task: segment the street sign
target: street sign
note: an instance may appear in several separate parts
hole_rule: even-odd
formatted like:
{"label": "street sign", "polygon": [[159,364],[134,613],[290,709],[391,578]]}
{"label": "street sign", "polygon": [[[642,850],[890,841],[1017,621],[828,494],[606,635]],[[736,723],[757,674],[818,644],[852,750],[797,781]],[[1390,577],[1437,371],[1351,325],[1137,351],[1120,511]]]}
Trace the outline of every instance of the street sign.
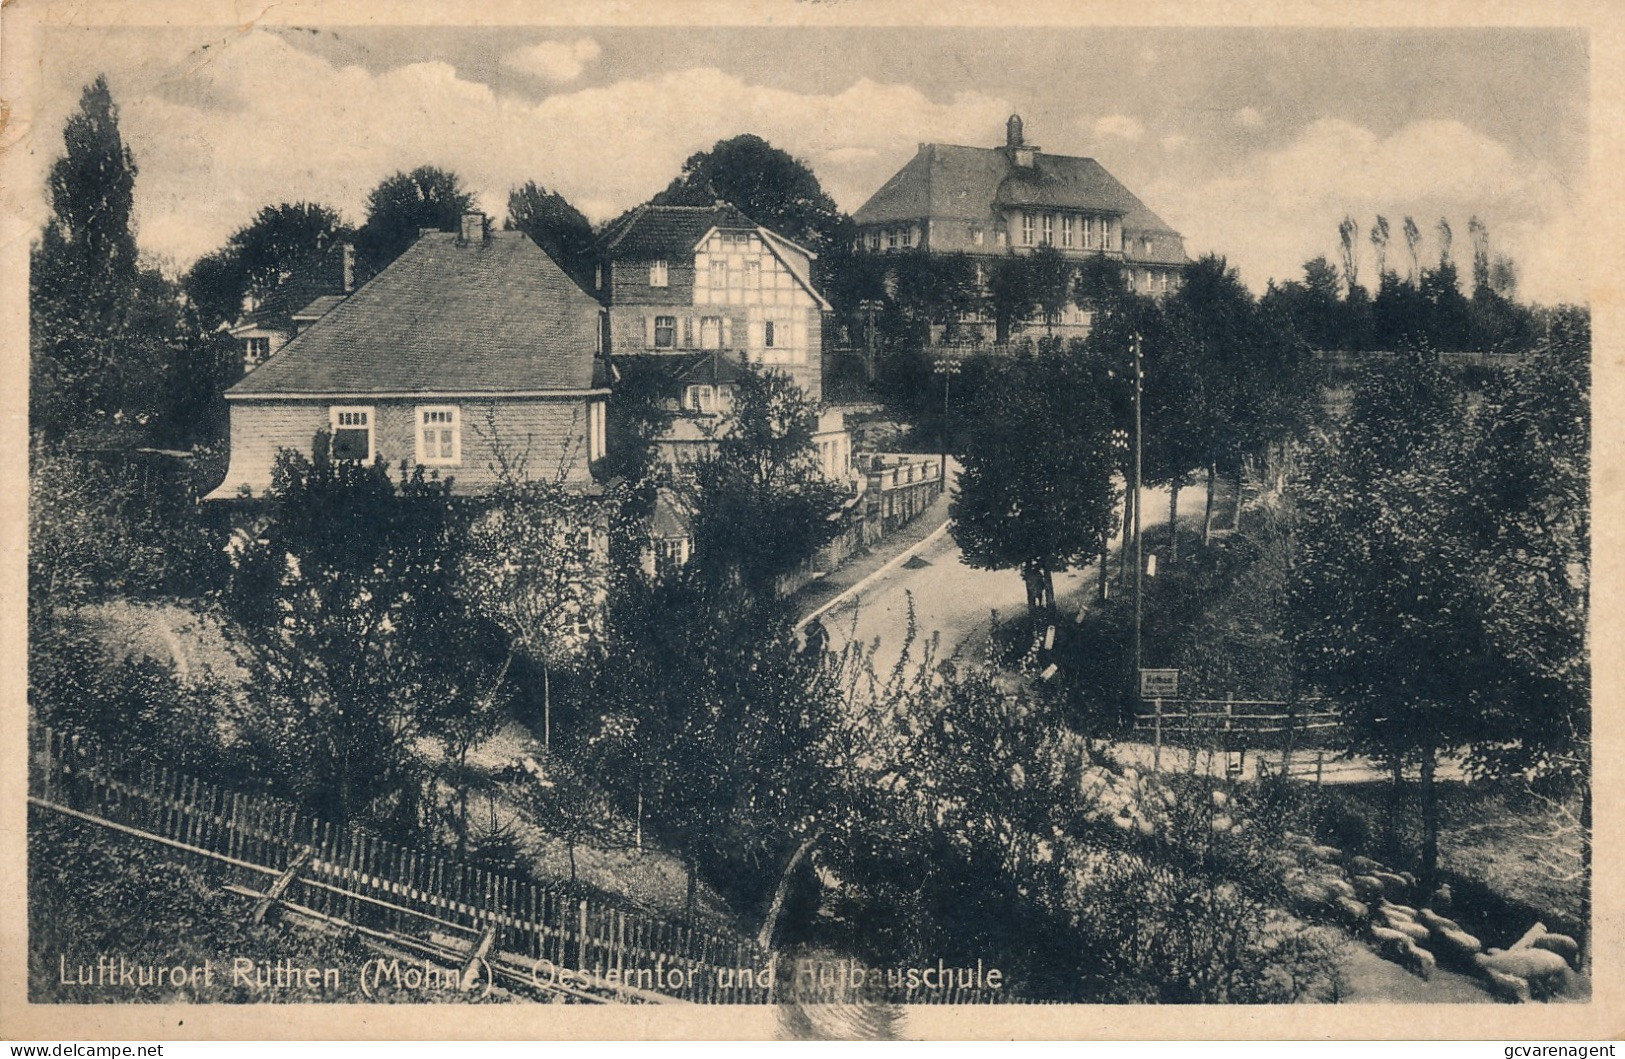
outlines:
{"label": "street sign", "polygon": [[1151,669],[1141,668],[1140,673],[1140,694],[1142,699],[1169,699],[1177,697],[1179,685],[1179,669]]}

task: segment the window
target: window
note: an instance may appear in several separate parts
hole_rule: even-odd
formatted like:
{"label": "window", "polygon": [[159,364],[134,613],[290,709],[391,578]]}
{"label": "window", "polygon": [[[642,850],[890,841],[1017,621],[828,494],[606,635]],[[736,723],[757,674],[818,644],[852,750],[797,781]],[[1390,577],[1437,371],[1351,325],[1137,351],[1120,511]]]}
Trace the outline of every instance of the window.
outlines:
{"label": "window", "polygon": [[1077,218],[1071,215],[1065,215],[1062,219],[1061,246],[1069,249],[1075,245],[1075,234]]}
{"label": "window", "polygon": [[905,249],[912,248],[914,231],[913,227],[907,227],[902,230],[902,247]]}
{"label": "window", "polygon": [[669,280],[668,263],[664,260],[654,260],[649,267],[649,286],[663,288],[668,286]]}
{"label": "window", "polygon": [[330,422],[332,433],[331,454],[334,459],[371,463],[375,454],[373,431],[373,409],[369,407],[332,407],[330,411]]}
{"label": "window", "polygon": [[713,350],[722,348],[722,317],[709,316],[701,318],[701,348]]}
{"label": "window", "polygon": [[250,337],[245,340],[245,366],[250,369],[267,359],[270,354],[270,339],[266,337]]}
{"label": "window", "polygon": [[685,315],[682,319],[683,330],[682,341],[682,347],[686,349],[691,349],[695,347],[694,336],[694,317]]}
{"label": "window", "polygon": [[886,236],[887,241],[886,248],[889,251],[896,250],[898,246],[898,234],[897,229],[887,229]]}
{"label": "window", "polygon": [[1035,224],[1035,215],[1031,212],[1024,212],[1022,216],[1022,235],[1021,242],[1023,246],[1030,246],[1034,244]]}
{"label": "window", "polygon": [[721,291],[727,286],[728,278],[728,267],[726,258],[713,257],[710,262],[710,286],[715,291]]}
{"label": "window", "polygon": [[459,409],[455,406],[424,407],[417,408],[417,442],[416,459],[419,464],[434,466],[450,466],[461,462]]}
{"label": "window", "polygon": [[655,316],[654,321],[654,348],[675,348],[676,340],[676,316]]}
{"label": "window", "polygon": [[607,453],[606,434],[606,403],[600,399],[588,403],[588,441],[589,463],[602,459]]}
{"label": "window", "polygon": [[1157,281],[1159,291],[1166,292],[1169,288],[1169,275],[1166,271],[1158,272]]}
{"label": "window", "polygon": [[711,385],[699,384],[694,384],[686,387],[683,404],[686,410],[706,414],[711,414],[715,412],[715,390]]}
{"label": "window", "polygon": [[971,231],[972,243],[976,246],[980,246],[984,245],[985,234],[982,226],[972,226]]}
{"label": "window", "polygon": [[1053,245],[1054,239],[1054,214],[1047,213],[1042,216],[1042,236],[1041,240],[1043,245]]}
{"label": "window", "polygon": [[671,573],[685,564],[688,558],[688,540],[684,538],[663,538],[655,540],[655,564],[657,573]]}
{"label": "window", "polygon": [[775,347],[776,330],[775,321],[769,320],[764,322],[764,346],[770,348]]}
{"label": "window", "polygon": [[1091,248],[1095,245],[1096,237],[1096,219],[1092,216],[1083,218],[1083,234],[1084,240],[1083,245],[1087,248]]}
{"label": "window", "polygon": [[747,289],[758,289],[761,284],[761,261],[753,258],[745,261],[745,285]]}
{"label": "window", "polygon": [[873,251],[879,251],[881,244],[881,236],[879,231],[871,229],[869,233],[869,248]]}

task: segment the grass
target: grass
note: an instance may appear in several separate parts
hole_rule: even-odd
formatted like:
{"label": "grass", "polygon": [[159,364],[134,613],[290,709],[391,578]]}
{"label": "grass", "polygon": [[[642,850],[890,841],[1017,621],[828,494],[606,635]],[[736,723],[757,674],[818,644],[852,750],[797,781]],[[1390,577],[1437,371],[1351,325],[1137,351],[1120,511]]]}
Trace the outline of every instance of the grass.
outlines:
{"label": "grass", "polygon": [[[384,981],[369,994],[361,986],[363,967],[382,954],[351,936],[293,925],[247,923],[249,901],[221,890],[225,878],[217,865],[42,810],[33,810],[29,830],[29,1000],[35,1003],[231,1003],[458,1002],[472,998],[453,989],[411,989]],[[239,961],[261,969],[278,965],[319,969],[315,980],[278,985],[274,972],[263,980]],[[82,970],[91,981],[79,982]]]}

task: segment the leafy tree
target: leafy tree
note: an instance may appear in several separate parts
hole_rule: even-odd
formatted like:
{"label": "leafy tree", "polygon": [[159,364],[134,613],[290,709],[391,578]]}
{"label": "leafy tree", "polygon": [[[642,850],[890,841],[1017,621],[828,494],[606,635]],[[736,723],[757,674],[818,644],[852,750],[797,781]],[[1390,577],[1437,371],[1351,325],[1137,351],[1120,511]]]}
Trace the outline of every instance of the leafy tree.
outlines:
{"label": "leafy tree", "polygon": [[1386,273],[1386,256],[1390,235],[1390,224],[1383,215],[1378,214],[1369,235],[1375,253],[1379,282]]}
{"label": "leafy tree", "polygon": [[1371,373],[1354,395],[1350,419],[1340,437],[1315,452],[1302,507],[1299,565],[1292,592],[1297,654],[1309,679],[1339,701],[1353,745],[1398,769],[1403,762],[1419,763],[1424,840],[1419,867],[1429,886],[1436,877],[1439,822],[1434,780],[1439,753],[1483,738],[1482,707],[1488,652],[1471,574],[1477,560],[1462,517],[1472,503],[1459,470],[1464,463],[1465,410],[1457,389],[1432,355],[1411,354]]}
{"label": "leafy tree", "polygon": [[1035,624],[1054,615],[1053,574],[1099,552],[1109,536],[1115,497],[1111,474],[1118,459],[1111,440],[1113,421],[1106,398],[1106,366],[1075,345],[1064,348],[1047,339],[1035,353],[1023,351],[999,364],[971,394],[955,435],[955,448],[963,466],[950,507],[951,530],[967,564],[984,569],[1018,568],[1026,585],[1029,614]]}
{"label": "leafy tree", "polygon": [[1346,348],[1346,338],[1341,299],[1341,286],[1335,267],[1322,256],[1304,263],[1304,280],[1272,284],[1260,302],[1266,310],[1284,317],[1298,334],[1313,348],[1324,350]]}
{"label": "leafy tree", "polygon": [[367,820],[401,834],[421,826],[428,770],[416,747],[420,738],[434,736],[443,722],[479,707],[491,693],[504,645],[473,618],[455,590],[462,521],[449,495],[449,483],[428,480],[419,468],[396,485],[380,462],[370,466],[331,459],[325,433],[318,435],[312,459],[286,449],[277,457],[268,519],[238,534],[228,607],[243,633],[249,657],[243,737],[263,773],[287,796],[338,822]]}
{"label": "leafy tree", "polygon": [[472,209],[473,195],[462,187],[461,180],[455,173],[432,166],[421,166],[408,173],[399,171],[384,180],[369,193],[366,221],[357,234],[358,253],[366,258],[372,271],[379,271],[399,256],[417,239],[422,227],[454,232],[459,228],[461,217]]}
{"label": "leafy tree", "polygon": [[86,429],[104,429],[114,422],[152,413],[133,391],[136,383],[152,372],[152,344],[131,342],[125,314],[140,279],[135,238],[131,223],[136,165],[120,134],[117,110],[103,76],[84,89],[79,108],[63,127],[66,153],[51,166],[47,186],[53,212],[30,256],[30,411],[33,427],[55,436]]}
{"label": "leafy tree", "polygon": [[1045,245],[1037,248],[1024,259],[1036,308],[1043,314],[1047,332],[1052,332],[1053,327],[1072,300],[1075,268],[1057,248]]}
{"label": "leafy tree", "polygon": [[588,288],[592,280],[594,235],[590,222],[559,193],[550,191],[533,180],[509,192],[506,227],[522,231],[584,288]]}
{"label": "leafy tree", "polygon": [[[261,304],[288,281],[299,279],[311,298],[317,294],[323,271],[332,271],[326,260],[326,251],[349,233],[337,212],[324,205],[299,201],[263,207],[250,223],[234,231],[222,249],[197,261],[183,282],[188,295],[209,323],[235,320],[245,296]],[[289,304],[284,314],[291,314],[304,306]]]}
{"label": "leafy tree", "polygon": [[1345,216],[1338,228],[1341,249],[1343,273],[1345,281],[1350,292],[1358,285],[1358,223],[1350,216]]}
{"label": "leafy tree", "polygon": [[1008,343],[1012,334],[1040,305],[1040,294],[1033,271],[1026,258],[1010,254],[994,260],[987,280],[987,299],[989,309],[995,320],[995,342]]}
{"label": "leafy tree", "polygon": [[1587,639],[1590,574],[1590,328],[1585,312],[1572,310],[1560,315],[1548,337],[1527,364],[1495,380],[1475,418],[1477,424],[1466,463],[1470,519],[1480,561],[1474,575],[1483,588],[1486,635],[1496,657],[1504,660],[1490,726],[1498,740],[1476,750],[1483,767],[1497,774],[1536,775],[1572,789],[1587,782],[1590,771],[1589,729],[1591,680]]}
{"label": "leafy tree", "polygon": [[1413,217],[1407,215],[1403,222],[1403,232],[1407,249],[1411,262],[1408,277],[1414,283],[1419,277],[1419,248],[1421,240],[1421,234],[1420,229]]}
{"label": "leafy tree", "polygon": [[715,583],[736,583],[747,591],[765,597],[775,594],[777,579],[795,568],[835,535],[839,527],[833,519],[841,501],[836,487],[821,476],[813,439],[817,411],[787,374],[748,368],[735,385],[733,412],[724,420],[714,455],[695,466],[693,478],[698,492],[694,525],[694,565]]}
{"label": "leafy tree", "polygon": [[650,201],[656,205],[710,205],[719,198],[733,204],[753,220],[818,252],[841,241],[842,215],[807,164],[756,135],[746,133],[716,143],[709,150],[692,154],[684,163],[680,175]]}
{"label": "leafy tree", "polygon": [[560,480],[504,480],[469,526],[462,564],[462,591],[476,610],[500,627],[509,639],[509,658],[520,655],[541,667],[543,678],[543,742],[551,745],[552,677],[556,671],[574,666],[583,657],[600,623],[596,620],[606,592],[606,563],[602,550],[608,501],[584,499],[569,492]]}
{"label": "leafy tree", "polygon": [[1420,293],[1427,306],[1427,340],[1434,350],[1457,351],[1469,348],[1471,326],[1470,305],[1461,291],[1456,266],[1448,260],[1442,260],[1437,268],[1423,271]]}
{"label": "leafy tree", "polygon": [[654,582],[628,577],[614,596],[605,651],[592,672],[592,700],[604,710],[592,740],[625,808],[679,853],[687,866],[690,909],[702,869],[737,900],[761,899],[793,850],[806,839],[828,797],[828,777],[822,745],[833,724],[830,698],[816,690],[821,661],[798,650],[793,633],[794,612],[785,601],[710,581],[692,566]]}

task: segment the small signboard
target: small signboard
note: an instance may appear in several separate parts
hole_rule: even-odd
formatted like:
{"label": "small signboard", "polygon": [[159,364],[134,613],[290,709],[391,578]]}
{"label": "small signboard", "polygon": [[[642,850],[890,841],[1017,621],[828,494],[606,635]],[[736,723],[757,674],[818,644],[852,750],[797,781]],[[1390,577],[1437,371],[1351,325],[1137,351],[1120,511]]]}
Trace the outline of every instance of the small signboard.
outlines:
{"label": "small signboard", "polygon": [[1177,697],[1179,685],[1179,669],[1149,669],[1141,668],[1140,673],[1140,694],[1143,699],[1169,699]]}

